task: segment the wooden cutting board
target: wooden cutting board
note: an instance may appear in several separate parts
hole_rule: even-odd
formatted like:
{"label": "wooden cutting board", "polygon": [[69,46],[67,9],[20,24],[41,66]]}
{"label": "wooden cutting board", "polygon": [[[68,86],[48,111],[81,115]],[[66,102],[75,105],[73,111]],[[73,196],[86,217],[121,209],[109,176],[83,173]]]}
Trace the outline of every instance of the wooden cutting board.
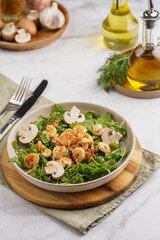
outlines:
{"label": "wooden cutting board", "polygon": [[58,39],[62,34],[66,28],[68,24],[69,20],[69,16],[68,12],[64,6],[59,3],[58,2],[58,7],[63,13],[65,17],[65,23],[62,28],[52,31],[48,31],[42,28],[38,29],[37,34],[33,37],[32,38],[30,42],[21,44],[14,42],[9,42],[2,40],[0,40],[0,48],[2,48],[10,50],[21,51],[38,49],[46,46],[52,43]]}
{"label": "wooden cutting board", "polygon": [[9,159],[7,151],[7,147],[5,147],[3,151],[1,160],[2,170],[5,178],[7,182],[15,192],[17,192],[19,195],[28,200],[39,205],[52,208],[63,209],[78,209],[91,207],[99,205],[109,201],[115,198],[124,192],[133,182],[136,178],[140,170],[143,158],[142,151],[141,147],[137,139],[135,149],[126,168],[115,178],[113,180],[102,186],[88,191],[77,193],[59,193],[45,190],[35,186],[30,183],[21,176],[16,170],[13,164],[8,162]]}

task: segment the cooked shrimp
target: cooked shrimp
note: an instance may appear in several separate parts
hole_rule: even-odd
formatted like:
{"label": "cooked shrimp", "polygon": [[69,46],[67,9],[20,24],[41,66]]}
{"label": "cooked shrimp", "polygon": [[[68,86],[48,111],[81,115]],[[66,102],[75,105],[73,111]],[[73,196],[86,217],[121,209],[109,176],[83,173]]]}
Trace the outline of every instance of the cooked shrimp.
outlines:
{"label": "cooked shrimp", "polygon": [[25,157],[24,162],[25,166],[28,168],[33,168],[38,164],[39,160],[39,155],[37,154],[31,153],[33,154],[29,154]]}
{"label": "cooked shrimp", "polygon": [[74,137],[72,133],[66,132],[62,133],[59,137],[59,140],[60,144],[68,146],[70,146]]}
{"label": "cooked shrimp", "polygon": [[89,144],[85,143],[84,144],[80,141],[79,141],[74,144],[71,145],[71,147],[70,145],[68,149],[72,151],[74,149],[78,147],[81,147],[85,150],[87,150],[89,146]]}
{"label": "cooked shrimp", "polygon": [[99,136],[101,136],[105,130],[107,128],[103,128],[101,124],[98,124],[94,126],[93,129],[94,135]]}
{"label": "cooked shrimp", "polygon": [[67,132],[72,133],[72,128],[68,128],[64,131]]}
{"label": "cooked shrimp", "polygon": [[95,151],[93,150],[95,150],[94,145],[94,143],[91,143],[90,146],[91,150]]}
{"label": "cooked shrimp", "polygon": [[85,157],[90,161],[92,161],[93,158],[95,158],[95,155],[93,150],[89,149],[85,152]]}
{"label": "cooked shrimp", "polygon": [[43,134],[46,134],[50,137],[54,137],[57,133],[57,132],[56,128],[52,125],[47,125],[46,130],[43,131]]}
{"label": "cooked shrimp", "polygon": [[110,150],[110,146],[106,143],[102,142],[99,142],[98,145],[99,150],[100,150],[105,153],[109,153],[111,149]]}
{"label": "cooked shrimp", "polygon": [[47,123],[47,125],[53,125],[55,127],[59,125],[60,121],[59,120],[55,118],[56,119],[54,119]]}
{"label": "cooked shrimp", "polygon": [[56,161],[59,162],[62,166],[64,168],[73,166],[72,165],[72,159],[68,157],[63,157],[58,160]]}
{"label": "cooked shrimp", "polygon": [[59,140],[59,135],[57,133],[55,136],[51,138],[51,142],[55,144],[56,146],[59,145],[60,145]]}
{"label": "cooked shrimp", "polygon": [[37,145],[37,149],[39,153],[40,151],[45,149],[45,147],[40,140],[39,142],[38,140]]}
{"label": "cooked shrimp", "polygon": [[81,140],[82,144],[86,144],[86,143],[90,144],[93,143],[93,138],[87,133],[86,132],[83,136],[82,141]]}
{"label": "cooked shrimp", "polygon": [[45,147],[43,154],[42,152],[42,157],[43,155],[46,159],[47,158],[51,157],[52,151],[50,149],[46,148]]}
{"label": "cooked shrimp", "polygon": [[73,160],[77,162],[81,162],[85,157],[85,150],[82,148],[80,147],[76,147],[78,148],[73,149],[72,154]]}
{"label": "cooked shrimp", "polygon": [[82,134],[87,132],[87,130],[85,126],[80,125],[76,125],[73,129],[73,133],[74,135],[80,133]]}
{"label": "cooked shrimp", "polygon": [[53,153],[54,158],[59,159],[63,157],[67,157],[68,155],[68,149],[64,146],[56,146],[55,148],[54,146]]}
{"label": "cooked shrimp", "polygon": [[86,151],[89,147],[89,144],[87,143],[81,143],[81,147]]}

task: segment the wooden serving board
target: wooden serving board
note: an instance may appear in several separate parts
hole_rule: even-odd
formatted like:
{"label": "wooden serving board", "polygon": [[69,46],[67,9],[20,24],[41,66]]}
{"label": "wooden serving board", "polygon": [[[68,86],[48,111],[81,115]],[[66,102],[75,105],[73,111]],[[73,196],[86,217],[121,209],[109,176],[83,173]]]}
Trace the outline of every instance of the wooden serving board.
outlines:
{"label": "wooden serving board", "polygon": [[21,44],[14,42],[9,42],[1,40],[0,41],[0,48],[2,48],[10,50],[23,51],[28,50],[32,50],[44,47],[52,43],[58,39],[62,34],[66,28],[68,24],[69,20],[69,16],[68,12],[64,6],[58,3],[58,7],[63,13],[65,17],[65,23],[62,28],[52,31],[48,31],[42,28],[38,29],[37,34],[33,37],[32,38],[30,42]]}
{"label": "wooden serving board", "polygon": [[5,178],[7,182],[11,187],[17,193],[24,198],[34,203],[47,207],[61,209],[78,209],[91,207],[99,205],[109,201],[115,198],[124,192],[133,182],[136,178],[140,170],[143,158],[142,153],[141,147],[137,139],[135,149],[126,168],[114,179],[106,184],[98,188],[83,192],[77,193],[59,193],[46,190],[40,188],[33,185],[23,178],[16,170],[13,164],[8,162],[9,159],[7,151],[7,147],[5,147],[3,151],[1,160],[2,170]]}
{"label": "wooden serving board", "polygon": [[126,96],[134,98],[142,99],[146,99],[159,98],[160,96],[160,90],[144,91],[136,91],[129,83],[128,81],[124,86],[116,85],[118,84],[114,85],[113,84],[113,88],[120,93]]}

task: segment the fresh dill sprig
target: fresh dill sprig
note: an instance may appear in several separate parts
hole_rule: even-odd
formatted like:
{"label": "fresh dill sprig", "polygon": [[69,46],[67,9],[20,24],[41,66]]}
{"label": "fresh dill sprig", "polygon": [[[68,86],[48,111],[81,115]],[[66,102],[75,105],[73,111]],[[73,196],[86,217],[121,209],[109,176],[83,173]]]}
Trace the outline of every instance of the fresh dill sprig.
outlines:
{"label": "fresh dill sprig", "polygon": [[126,83],[127,79],[128,60],[130,55],[130,52],[126,52],[128,53],[118,54],[114,54],[112,55],[108,58],[107,59],[105,63],[98,71],[99,73],[100,71],[100,76],[98,80],[97,81],[97,85],[103,87],[106,92],[109,92],[110,89],[112,84],[116,84],[123,85]]}

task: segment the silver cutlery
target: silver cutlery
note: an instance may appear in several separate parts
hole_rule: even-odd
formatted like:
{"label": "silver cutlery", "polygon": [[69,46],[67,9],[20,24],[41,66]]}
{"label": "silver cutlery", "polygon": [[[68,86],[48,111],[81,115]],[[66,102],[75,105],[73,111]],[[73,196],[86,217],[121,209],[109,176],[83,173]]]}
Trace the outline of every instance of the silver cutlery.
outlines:
{"label": "silver cutlery", "polygon": [[43,80],[36,89],[28,98],[19,108],[16,112],[9,120],[0,130],[0,141],[3,137],[17,121],[24,116],[27,111],[28,113],[28,111],[34,104],[43,92],[45,89],[48,83],[48,81],[47,80]]}
{"label": "silver cutlery", "polygon": [[16,110],[22,105],[25,100],[27,96],[28,91],[31,83],[32,79],[28,77],[23,77],[20,84],[7,104],[4,108],[0,113],[0,120],[3,117],[6,112]]}

